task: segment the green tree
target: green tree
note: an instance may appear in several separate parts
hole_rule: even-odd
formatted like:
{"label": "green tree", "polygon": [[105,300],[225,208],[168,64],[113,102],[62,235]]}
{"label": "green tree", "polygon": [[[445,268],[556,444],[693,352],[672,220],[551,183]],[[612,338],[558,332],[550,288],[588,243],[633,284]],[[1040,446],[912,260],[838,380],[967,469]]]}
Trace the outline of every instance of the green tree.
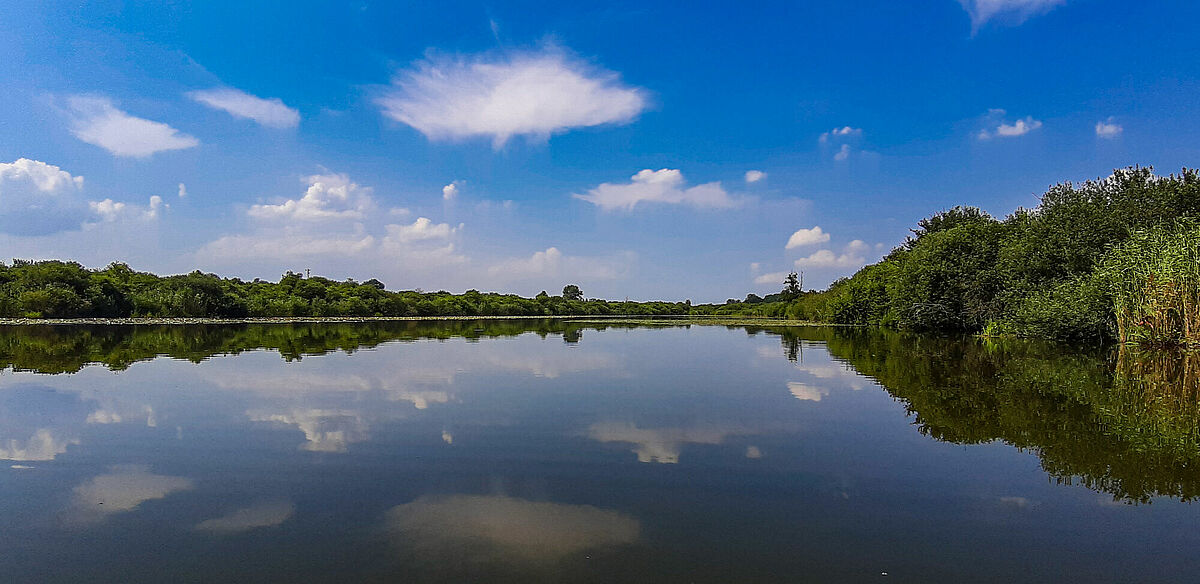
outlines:
{"label": "green tree", "polygon": [[565,300],[576,301],[582,301],[584,297],[583,293],[577,285],[571,284],[563,287],[562,295]]}

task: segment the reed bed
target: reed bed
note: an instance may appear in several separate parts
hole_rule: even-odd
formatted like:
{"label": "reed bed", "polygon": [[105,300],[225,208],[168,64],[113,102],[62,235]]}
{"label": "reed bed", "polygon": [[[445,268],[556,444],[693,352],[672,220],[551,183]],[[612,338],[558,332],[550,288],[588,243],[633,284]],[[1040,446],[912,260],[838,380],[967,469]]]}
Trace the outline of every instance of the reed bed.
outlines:
{"label": "reed bed", "polygon": [[1133,233],[1129,240],[1109,251],[1101,265],[1101,275],[1111,288],[1119,341],[1146,346],[1200,348],[1200,225],[1192,221],[1179,221],[1171,226]]}

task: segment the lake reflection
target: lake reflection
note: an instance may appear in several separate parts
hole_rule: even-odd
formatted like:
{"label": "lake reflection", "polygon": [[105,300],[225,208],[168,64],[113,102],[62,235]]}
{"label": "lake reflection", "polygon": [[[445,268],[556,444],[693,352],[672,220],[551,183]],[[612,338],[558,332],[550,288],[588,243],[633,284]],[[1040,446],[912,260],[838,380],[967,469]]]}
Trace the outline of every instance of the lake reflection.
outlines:
{"label": "lake reflection", "polygon": [[404,581],[790,581],[1195,581],[1200,512],[1189,501],[1200,492],[1200,428],[1194,357],[1104,350],[1073,352],[1038,343],[935,338],[850,329],[608,325],[558,321],[441,321],[359,324],[210,327],[8,328],[0,336],[0,494],[0,582],[273,581],[285,582]]}

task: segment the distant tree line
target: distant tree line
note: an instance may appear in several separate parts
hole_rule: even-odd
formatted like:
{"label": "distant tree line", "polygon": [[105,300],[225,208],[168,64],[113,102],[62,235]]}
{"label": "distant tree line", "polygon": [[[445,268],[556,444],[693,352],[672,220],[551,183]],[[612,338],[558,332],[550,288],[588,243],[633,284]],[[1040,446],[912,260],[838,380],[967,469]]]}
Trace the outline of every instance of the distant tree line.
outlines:
{"label": "distant tree line", "polygon": [[134,270],[124,263],[113,263],[103,269],[88,269],[75,262],[14,260],[11,265],[0,264],[0,317],[52,318],[189,317],[355,316],[534,316],[630,314],[635,315],[688,314],[689,302],[614,302],[585,298],[577,285],[566,286],[561,297],[542,292],[534,298],[472,290],[463,293],[407,291],[388,291],[379,279],[338,281],[288,272],[277,282],[225,278],[197,271],[185,275],[161,276]]}

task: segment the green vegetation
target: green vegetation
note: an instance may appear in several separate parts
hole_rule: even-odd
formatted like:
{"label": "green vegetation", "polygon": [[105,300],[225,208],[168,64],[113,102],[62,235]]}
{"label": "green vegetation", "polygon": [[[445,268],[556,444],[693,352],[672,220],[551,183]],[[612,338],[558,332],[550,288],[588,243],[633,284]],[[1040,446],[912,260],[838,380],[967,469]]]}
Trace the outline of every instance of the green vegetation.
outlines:
{"label": "green vegetation", "polygon": [[536,316],[628,314],[633,315],[688,314],[689,303],[651,302],[612,302],[601,300],[585,300],[579,286],[567,285],[559,298],[543,293],[532,299],[509,294],[486,293],[470,290],[463,294],[413,291],[391,292],[378,280],[340,282],[318,277],[306,278],[288,271],[277,283],[257,280],[249,282],[196,271],[186,275],[162,277],[133,270],[125,264],[114,263],[102,270],[89,270],[74,262],[14,260],[11,266],[0,264],[0,317],[50,318],[193,317],[239,318],[244,317],[401,316]]}
{"label": "green vegetation", "polygon": [[819,327],[747,327],[750,333],[761,331],[780,335],[786,356],[800,361],[805,341],[823,341],[830,354],[872,378],[906,407],[919,431],[930,438],[960,444],[978,444],[999,441],[1036,453],[1044,470],[1058,483],[1082,485],[1128,503],[1149,503],[1154,496],[1169,496],[1191,501],[1200,496],[1200,354],[1174,351],[1137,351],[1127,347],[1068,350],[1060,345],[1032,340],[934,336],[882,329]]}
{"label": "green vegetation", "polygon": [[1149,167],[1119,170],[1106,179],[1053,186],[1033,209],[1018,209],[1001,221],[973,207],[956,207],[920,221],[912,236],[878,263],[833,283],[827,291],[773,295],[764,299],[696,308],[711,314],[778,316],[853,325],[874,325],[914,331],[963,332],[1078,341],[1118,340],[1158,346],[1200,345],[1200,225],[1200,176],[1195,169],[1165,177],[1155,176]]}

